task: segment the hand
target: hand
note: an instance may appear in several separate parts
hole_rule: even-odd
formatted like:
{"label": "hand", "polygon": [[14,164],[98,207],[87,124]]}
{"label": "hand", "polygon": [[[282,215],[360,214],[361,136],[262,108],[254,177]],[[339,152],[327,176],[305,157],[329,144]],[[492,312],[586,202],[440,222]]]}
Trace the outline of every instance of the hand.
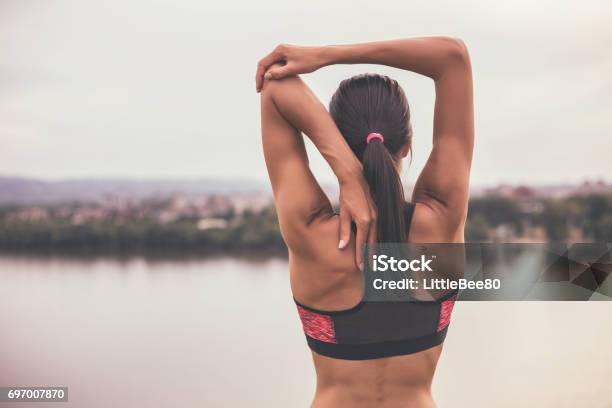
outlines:
{"label": "hand", "polygon": [[363,270],[363,250],[366,242],[371,245],[376,243],[376,224],[377,214],[375,206],[370,194],[368,186],[362,175],[360,175],[340,184],[340,235],[339,248],[343,249],[348,245],[351,235],[351,222],[354,221],[357,227],[355,250],[356,248],[356,263],[361,270]]}
{"label": "hand", "polygon": [[[326,47],[309,47],[281,44],[275,48],[272,52],[259,61],[256,73],[256,88],[257,92],[261,91],[263,85],[264,75],[266,79],[280,79],[289,76],[313,72],[325,65],[324,51]],[[274,63],[282,62],[282,65],[270,68]]]}

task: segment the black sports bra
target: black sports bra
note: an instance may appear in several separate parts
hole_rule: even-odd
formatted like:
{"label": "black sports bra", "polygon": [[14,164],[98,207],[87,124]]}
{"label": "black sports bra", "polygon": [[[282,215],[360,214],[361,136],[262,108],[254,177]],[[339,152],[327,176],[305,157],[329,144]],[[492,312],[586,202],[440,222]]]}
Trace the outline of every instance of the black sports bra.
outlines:
{"label": "black sports bra", "polygon": [[[442,343],[446,335],[456,297],[456,290],[435,301],[385,302],[360,301],[357,305],[347,310],[335,311],[318,310],[302,304],[295,300],[308,345],[314,352],[329,357],[348,360],[364,360],[411,354],[431,348]],[[406,225],[410,226],[414,209],[414,204],[407,204],[405,212]]]}

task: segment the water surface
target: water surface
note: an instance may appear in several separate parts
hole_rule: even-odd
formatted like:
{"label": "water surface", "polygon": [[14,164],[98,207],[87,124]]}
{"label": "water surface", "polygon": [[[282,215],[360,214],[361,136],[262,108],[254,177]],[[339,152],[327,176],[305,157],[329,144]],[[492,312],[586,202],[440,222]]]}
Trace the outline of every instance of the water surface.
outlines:
{"label": "water surface", "polygon": [[[286,260],[280,259],[252,260],[233,258],[171,260],[123,259],[28,258],[23,256],[0,256],[0,386],[39,385],[69,386],[68,404],[36,404],[36,407],[234,407],[308,407],[314,388],[313,368],[289,290]],[[612,407],[612,302],[458,302],[434,384],[435,397],[440,407]]]}

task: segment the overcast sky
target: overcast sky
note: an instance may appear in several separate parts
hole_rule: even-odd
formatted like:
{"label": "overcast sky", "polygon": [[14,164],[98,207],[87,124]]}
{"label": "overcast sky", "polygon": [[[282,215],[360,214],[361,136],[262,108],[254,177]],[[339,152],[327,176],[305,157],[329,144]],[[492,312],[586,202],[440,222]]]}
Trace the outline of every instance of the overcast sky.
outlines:
{"label": "overcast sky", "polygon": [[[279,42],[306,44],[332,44],[424,35],[451,35],[463,38],[470,48],[475,80],[476,116],[476,145],[472,179],[475,186],[502,182],[551,183],[600,178],[612,175],[611,103],[612,87],[612,4],[609,0],[484,2],[480,1],[255,1],[235,2],[123,0],[119,1],[69,0],[46,1],[4,0],[0,2],[0,174],[33,176],[53,179],[79,177],[163,177],[266,178],[260,144],[258,95],[254,91],[253,74],[257,60]],[[381,67],[361,65],[326,68],[304,77],[326,104],[341,78],[365,71],[386,73],[401,81],[411,103],[415,133],[413,165],[405,170],[407,180],[414,180],[431,146],[433,83],[417,75]],[[326,165],[311,149],[312,165],[319,178],[332,180]]]}

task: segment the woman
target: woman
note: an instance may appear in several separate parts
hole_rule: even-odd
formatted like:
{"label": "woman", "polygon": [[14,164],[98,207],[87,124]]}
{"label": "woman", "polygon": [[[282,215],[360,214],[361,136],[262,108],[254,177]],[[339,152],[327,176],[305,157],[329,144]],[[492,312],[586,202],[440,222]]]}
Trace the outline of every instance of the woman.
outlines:
{"label": "woman", "polygon": [[[312,407],[432,407],[431,385],[454,300],[446,299],[425,304],[362,302],[362,252],[364,242],[462,243],[467,212],[468,185],[474,138],[471,67],[467,49],[460,40],[448,38],[416,38],[355,45],[315,47],[280,46],[259,62],[255,86],[261,93],[262,136],[265,158],[274,194],[282,235],[289,249],[291,287],[313,357],[318,380]],[[329,65],[358,63],[381,64],[418,73],[434,79],[436,94],[432,152],[414,188],[411,204],[405,204],[400,177],[401,163],[411,150],[412,131],[408,106],[404,93],[396,81],[380,75],[360,75],[343,81],[332,98],[328,112],[298,76]],[[311,139],[337,176],[340,187],[340,215],[335,214],[331,204],[310,171],[302,134]],[[356,235],[352,236],[351,223],[356,223]]]}

